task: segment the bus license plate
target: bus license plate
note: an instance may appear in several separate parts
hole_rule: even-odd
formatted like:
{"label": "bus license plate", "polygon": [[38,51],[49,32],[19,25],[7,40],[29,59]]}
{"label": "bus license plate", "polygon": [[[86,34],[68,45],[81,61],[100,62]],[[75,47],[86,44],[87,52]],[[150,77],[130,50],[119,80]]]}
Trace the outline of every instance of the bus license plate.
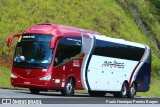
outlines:
{"label": "bus license plate", "polygon": [[24,82],[24,84],[30,84],[30,82]]}

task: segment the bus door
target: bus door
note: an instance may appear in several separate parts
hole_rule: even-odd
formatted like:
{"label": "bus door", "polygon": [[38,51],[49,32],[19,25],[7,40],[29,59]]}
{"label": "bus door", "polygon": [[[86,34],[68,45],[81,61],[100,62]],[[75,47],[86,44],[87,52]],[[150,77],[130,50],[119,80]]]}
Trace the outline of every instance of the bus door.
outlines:
{"label": "bus door", "polygon": [[73,37],[64,37],[59,39],[58,44],[56,50],[54,61],[53,76],[52,76],[54,81],[53,82],[53,87],[60,89],[64,88],[65,87],[65,83],[67,80],[69,76],[74,75],[78,75],[78,70],[80,73],[81,66],[80,68],[81,63],[80,58],[82,54],[81,55],[81,50],[82,38],[80,37],[75,37],[71,36]]}

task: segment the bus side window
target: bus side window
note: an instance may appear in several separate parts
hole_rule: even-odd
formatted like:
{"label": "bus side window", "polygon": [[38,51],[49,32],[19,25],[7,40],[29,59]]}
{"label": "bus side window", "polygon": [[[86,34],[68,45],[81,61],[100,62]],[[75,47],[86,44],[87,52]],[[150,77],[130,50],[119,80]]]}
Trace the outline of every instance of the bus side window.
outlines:
{"label": "bus side window", "polygon": [[82,42],[81,37],[63,37],[65,38],[61,38],[59,41],[56,54],[55,58],[55,62],[54,66],[56,66],[62,63],[64,63],[68,61],[70,59],[79,54],[80,54],[81,50],[81,46]]}

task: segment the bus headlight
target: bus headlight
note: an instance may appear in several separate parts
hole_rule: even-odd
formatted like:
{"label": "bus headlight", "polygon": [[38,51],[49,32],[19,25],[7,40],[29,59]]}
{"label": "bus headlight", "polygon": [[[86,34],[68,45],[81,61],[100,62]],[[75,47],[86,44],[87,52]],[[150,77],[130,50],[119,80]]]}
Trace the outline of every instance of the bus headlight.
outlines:
{"label": "bus headlight", "polygon": [[17,76],[12,73],[11,72],[11,76],[9,77],[13,78],[17,78]]}
{"label": "bus headlight", "polygon": [[46,75],[48,76],[45,76],[39,79],[42,80],[50,80],[51,79],[51,75]]}

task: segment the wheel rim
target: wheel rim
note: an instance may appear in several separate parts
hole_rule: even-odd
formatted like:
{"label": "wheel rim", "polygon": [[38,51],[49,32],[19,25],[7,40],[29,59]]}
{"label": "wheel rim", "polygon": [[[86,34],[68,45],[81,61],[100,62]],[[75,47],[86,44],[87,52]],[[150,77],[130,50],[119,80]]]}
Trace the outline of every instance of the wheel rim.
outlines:
{"label": "wheel rim", "polygon": [[66,85],[66,89],[67,93],[71,93],[73,89],[72,83],[70,82]]}
{"label": "wheel rim", "polygon": [[123,85],[122,94],[124,96],[126,96],[127,92],[127,89],[125,85]]}
{"label": "wheel rim", "polygon": [[135,88],[134,84],[133,84],[130,89],[131,96],[132,95],[134,95],[136,91]]}

